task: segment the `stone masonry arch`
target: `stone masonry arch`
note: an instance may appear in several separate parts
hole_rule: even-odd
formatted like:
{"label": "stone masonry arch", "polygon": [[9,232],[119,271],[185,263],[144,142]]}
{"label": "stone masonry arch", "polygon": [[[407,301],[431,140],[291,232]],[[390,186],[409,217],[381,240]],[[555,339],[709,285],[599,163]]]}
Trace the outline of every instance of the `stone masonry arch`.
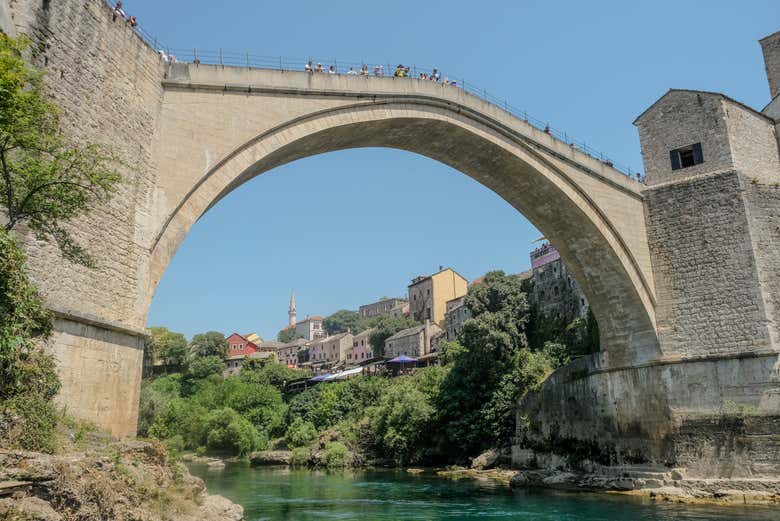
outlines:
{"label": "stone masonry arch", "polygon": [[[389,147],[420,154],[450,165],[494,191],[529,219],[557,247],[579,281],[600,323],[604,365],[625,366],[661,357],[654,329],[654,296],[644,236],[644,213],[639,184],[595,161],[598,172],[581,163],[588,157],[566,146],[564,154],[543,142],[552,138],[506,113],[496,114],[492,106],[457,89],[411,81],[397,82],[390,78],[334,78],[262,70],[256,84],[226,84],[225,67],[179,65],[169,71],[162,111],[163,121],[156,141],[180,152],[170,162],[182,176],[177,182],[164,184],[158,195],[168,208],[157,215],[150,250],[149,284],[140,307],[148,310],[155,288],[172,256],[194,222],[226,194],[248,180],[275,167],[311,155],[358,147]],[[383,92],[379,95],[312,90],[312,82],[334,80],[389,84],[393,89],[419,83],[421,87],[433,87],[435,96],[425,92]],[[261,124],[246,129],[245,138],[231,140],[236,119],[233,109],[251,121],[254,112]],[[282,74],[285,80],[305,81],[306,89],[267,87]],[[235,123],[216,130],[211,124],[215,116]],[[286,104],[285,113],[275,119],[272,106]],[[209,111],[192,111],[208,99]],[[442,99],[441,93],[458,95],[458,100]],[[162,166],[160,175],[170,170]]]}

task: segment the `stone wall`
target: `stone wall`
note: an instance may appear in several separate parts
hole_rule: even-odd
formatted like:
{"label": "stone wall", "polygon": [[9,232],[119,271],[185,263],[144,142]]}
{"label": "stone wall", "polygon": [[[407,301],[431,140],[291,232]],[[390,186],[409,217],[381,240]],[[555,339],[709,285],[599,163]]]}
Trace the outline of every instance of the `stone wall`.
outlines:
{"label": "stone wall", "polygon": [[14,25],[12,20],[10,8],[8,4],[8,0],[0,0],[0,31],[1,31],[11,36],[16,36],[16,29]]}
{"label": "stone wall", "polygon": [[780,185],[776,184],[769,185],[750,182],[745,185],[745,193],[751,226],[751,235],[753,240],[756,263],[765,307],[768,330],[775,346],[780,346],[780,278],[780,210]]}
{"label": "stone wall", "polygon": [[726,355],[737,352],[746,353],[772,349],[754,254],[744,194],[746,181],[742,175],[732,171],[646,189],[645,194],[648,235],[655,274],[657,299],[656,322],[659,339],[665,351],[675,353],[685,358],[707,355]]}
{"label": "stone wall", "polygon": [[725,121],[729,135],[729,139],[735,168],[751,179],[756,179],[765,183],[780,182],[780,161],[774,122],[768,116],[749,110],[740,104],[724,99]]}
{"label": "stone wall", "polygon": [[[46,71],[46,92],[61,106],[63,130],[77,142],[88,141],[111,145],[126,165],[119,168],[125,180],[109,203],[67,226],[76,239],[95,256],[99,267],[90,270],[64,261],[55,246],[25,237],[32,276],[50,308],[68,312],[75,321],[58,319],[50,348],[58,360],[63,386],[58,400],[77,416],[90,419],[122,436],[135,433],[142,354],[141,346],[146,314],[144,291],[147,284],[148,243],[151,235],[148,212],[156,175],[151,149],[154,131],[162,100],[162,67],[156,54],[121,20],[113,21],[112,11],[104,2],[95,0],[10,0],[8,7],[17,31],[28,35],[33,43],[33,61]],[[101,322],[122,324],[128,331],[136,330],[135,336],[99,327]],[[90,317],[79,325],[80,317]]]}
{"label": "stone wall", "polygon": [[116,436],[132,435],[136,432],[140,393],[144,341],[136,335],[115,331],[58,317],[55,321],[55,332],[48,347],[56,360],[64,391],[58,395],[57,400],[69,413],[91,420],[108,429]]}
{"label": "stone wall", "polygon": [[10,3],[12,15],[18,30],[32,37],[35,50],[34,61],[45,70],[47,91],[62,109],[63,129],[76,141],[88,141],[111,145],[128,166],[119,168],[125,180],[109,203],[68,226],[76,239],[88,248],[98,261],[98,269],[91,270],[63,262],[52,245],[29,240],[27,246],[33,276],[50,304],[59,308],[76,310],[140,329],[145,327],[145,310],[137,293],[144,284],[148,253],[142,245],[149,243],[148,203],[153,193],[155,170],[150,149],[162,99],[161,81],[163,72],[158,56],[122,20],[112,21],[112,11],[101,1],[62,0],[55,2],[36,0],[15,0]]}
{"label": "stone wall", "polygon": [[770,98],[774,98],[780,95],[780,31],[779,31],[760,40],[764,57],[766,73],[770,90]]}
{"label": "stone wall", "polygon": [[516,447],[532,450],[540,454],[559,454],[573,467],[590,462],[606,465],[649,464],[685,468],[689,477],[735,477],[776,476],[780,474],[780,389],[779,358],[777,354],[751,358],[722,358],[694,361],[662,362],[618,370],[603,370],[596,356],[581,358],[556,372],[544,383],[539,393],[527,397],[521,405],[518,415]]}

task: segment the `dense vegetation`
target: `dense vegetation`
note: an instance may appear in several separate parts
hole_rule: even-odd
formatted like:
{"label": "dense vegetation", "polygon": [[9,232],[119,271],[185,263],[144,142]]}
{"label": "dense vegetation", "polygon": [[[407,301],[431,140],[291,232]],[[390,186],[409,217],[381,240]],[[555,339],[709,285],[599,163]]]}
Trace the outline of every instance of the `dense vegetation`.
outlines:
{"label": "dense vegetation", "polygon": [[96,262],[85,249],[75,242],[63,224],[83,214],[110,196],[121,177],[111,169],[115,159],[108,149],[92,144],[73,145],[60,131],[58,107],[43,95],[43,74],[25,61],[23,54],[32,50],[25,38],[12,39],[0,32],[0,445],[52,452],[56,443],[55,428],[61,416],[52,401],[60,386],[53,359],[43,351],[52,330],[52,318],[27,274],[26,257],[15,234],[22,223],[38,240],[55,242],[66,259],[92,268]]}
{"label": "dense vegetation", "polygon": [[[465,302],[473,317],[464,323],[458,341],[443,345],[443,365],[418,369],[411,375],[396,378],[358,377],[348,381],[321,384],[294,395],[285,395],[284,383],[307,375],[269,361],[251,360],[239,375],[223,379],[221,360],[217,353],[193,350],[183,371],[143,383],[139,433],[164,440],[172,449],[240,455],[271,447],[291,449],[294,463],[335,467],[383,460],[403,464],[460,462],[490,447],[507,445],[514,432],[516,403],[530,390],[535,389],[554,368],[571,357],[571,346],[546,340],[540,347],[530,347],[527,338],[533,315],[526,291],[517,277],[491,271],[482,282],[471,287]],[[343,328],[374,327],[383,336],[414,324],[405,319],[374,319],[369,326],[345,312],[339,312],[328,324],[331,333]]]}

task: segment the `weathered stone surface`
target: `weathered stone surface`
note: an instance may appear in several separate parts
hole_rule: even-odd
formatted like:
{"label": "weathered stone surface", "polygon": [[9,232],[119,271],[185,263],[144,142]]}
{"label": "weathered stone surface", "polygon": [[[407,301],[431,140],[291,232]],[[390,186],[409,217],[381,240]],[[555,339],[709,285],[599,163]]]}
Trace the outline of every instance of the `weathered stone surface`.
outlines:
{"label": "weathered stone surface", "polygon": [[275,450],[277,451],[260,451],[252,453],[250,457],[250,461],[253,466],[289,465],[293,454],[289,451]]}
{"label": "weathered stone surface", "polygon": [[210,495],[205,498],[204,504],[200,507],[199,516],[195,519],[208,520],[240,521],[244,519],[242,507],[232,502],[221,496],[214,495]]}
{"label": "weathered stone surface", "polygon": [[473,459],[471,464],[471,468],[480,470],[493,468],[497,463],[502,454],[501,450],[497,449],[489,449]]}
{"label": "weathered stone surface", "polygon": [[[18,500],[8,499],[0,499],[0,514],[13,512],[15,514],[21,514],[23,519],[27,521],[62,521],[62,516],[55,511],[48,502],[36,497],[24,497]],[[17,519],[11,515],[8,519]]]}

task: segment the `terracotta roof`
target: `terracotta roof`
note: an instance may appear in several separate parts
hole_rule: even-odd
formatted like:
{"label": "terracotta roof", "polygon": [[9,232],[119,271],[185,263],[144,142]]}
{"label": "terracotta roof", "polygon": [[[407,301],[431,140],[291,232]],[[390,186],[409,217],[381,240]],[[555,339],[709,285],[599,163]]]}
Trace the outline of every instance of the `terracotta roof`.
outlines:
{"label": "terracotta roof", "polygon": [[473,286],[482,282],[485,280],[485,275],[478,277],[472,281],[469,285],[469,286]]}
{"label": "terracotta roof", "polygon": [[[305,319],[298,322],[297,323],[297,324],[301,324],[309,321],[316,320],[322,321],[324,317],[317,315],[314,316],[308,317]],[[288,328],[291,327],[290,325]]]}

